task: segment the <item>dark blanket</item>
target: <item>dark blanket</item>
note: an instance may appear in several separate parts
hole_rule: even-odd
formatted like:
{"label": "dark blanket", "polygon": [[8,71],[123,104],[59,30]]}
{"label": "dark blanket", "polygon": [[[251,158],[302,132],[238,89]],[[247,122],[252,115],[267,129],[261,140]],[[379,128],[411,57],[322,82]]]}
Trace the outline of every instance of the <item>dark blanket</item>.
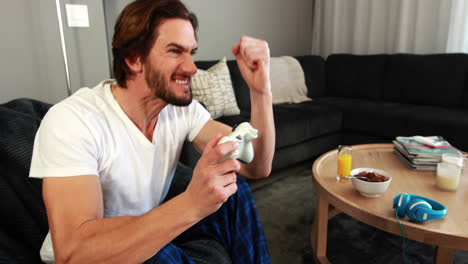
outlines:
{"label": "dark blanket", "polygon": [[43,117],[51,105],[31,99],[17,99],[0,105],[0,210],[1,214],[0,237],[0,263],[41,263],[39,253],[42,242],[48,231],[47,217],[42,198],[42,181],[38,179],[32,179],[28,177],[35,134]]}

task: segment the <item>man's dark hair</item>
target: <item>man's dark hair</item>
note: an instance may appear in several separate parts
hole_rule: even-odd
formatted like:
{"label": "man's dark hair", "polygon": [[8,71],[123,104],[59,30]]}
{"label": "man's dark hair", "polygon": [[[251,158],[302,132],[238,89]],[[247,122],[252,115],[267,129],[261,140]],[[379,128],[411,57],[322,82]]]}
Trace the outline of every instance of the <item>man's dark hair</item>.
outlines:
{"label": "man's dark hair", "polygon": [[145,62],[150,50],[158,36],[158,27],[165,19],[176,18],[180,18],[190,21],[195,33],[195,39],[198,25],[197,17],[187,9],[185,5],[178,0],[136,0],[125,7],[117,19],[114,30],[114,34],[112,43],[113,63],[113,73],[114,77],[117,81],[118,85],[125,88],[127,79],[132,73],[124,59],[133,56],[139,56],[143,62]]}

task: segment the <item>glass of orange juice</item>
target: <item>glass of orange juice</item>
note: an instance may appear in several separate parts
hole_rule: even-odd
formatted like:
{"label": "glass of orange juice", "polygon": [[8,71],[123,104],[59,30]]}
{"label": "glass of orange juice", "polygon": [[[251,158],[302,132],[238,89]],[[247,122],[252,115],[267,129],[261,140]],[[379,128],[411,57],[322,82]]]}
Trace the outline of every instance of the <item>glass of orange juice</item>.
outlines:
{"label": "glass of orange juice", "polygon": [[351,169],[352,165],[352,148],[351,146],[347,146],[339,145],[338,149],[337,168],[337,180],[342,181],[349,181],[349,178],[345,178],[350,176]]}

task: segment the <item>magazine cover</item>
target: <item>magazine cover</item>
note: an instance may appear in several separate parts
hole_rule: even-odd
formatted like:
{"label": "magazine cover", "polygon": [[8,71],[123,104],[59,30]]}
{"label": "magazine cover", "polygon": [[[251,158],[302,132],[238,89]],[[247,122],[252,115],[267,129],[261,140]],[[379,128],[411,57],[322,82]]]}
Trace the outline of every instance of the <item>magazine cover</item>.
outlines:
{"label": "magazine cover", "polygon": [[414,156],[420,157],[437,158],[442,156],[442,154],[446,154],[463,155],[447,141],[443,137],[439,136],[426,137],[437,141],[437,146],[433,147],[434,146],[425,145],[417,141],[412,139],[412,137],[404,137],[400,136],[395,139],[401,145],[397,147],[403,154],[407,153],[409,157],[416,157]]}

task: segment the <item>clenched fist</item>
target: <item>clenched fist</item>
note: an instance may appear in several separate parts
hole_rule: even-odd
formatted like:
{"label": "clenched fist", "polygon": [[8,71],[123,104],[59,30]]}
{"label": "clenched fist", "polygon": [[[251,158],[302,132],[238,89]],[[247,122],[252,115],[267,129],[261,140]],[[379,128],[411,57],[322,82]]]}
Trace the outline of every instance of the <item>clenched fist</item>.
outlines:
{"label": "clenched fist", "polygon": [[266,92],[271,92],[270,79],[270,54],[268,44],[266,41],[249,37],[242,36],[239,43],[235,44],[232,48],[232,52],[236,58],[237,63],[243,77],[251,90],[262,94]]}

